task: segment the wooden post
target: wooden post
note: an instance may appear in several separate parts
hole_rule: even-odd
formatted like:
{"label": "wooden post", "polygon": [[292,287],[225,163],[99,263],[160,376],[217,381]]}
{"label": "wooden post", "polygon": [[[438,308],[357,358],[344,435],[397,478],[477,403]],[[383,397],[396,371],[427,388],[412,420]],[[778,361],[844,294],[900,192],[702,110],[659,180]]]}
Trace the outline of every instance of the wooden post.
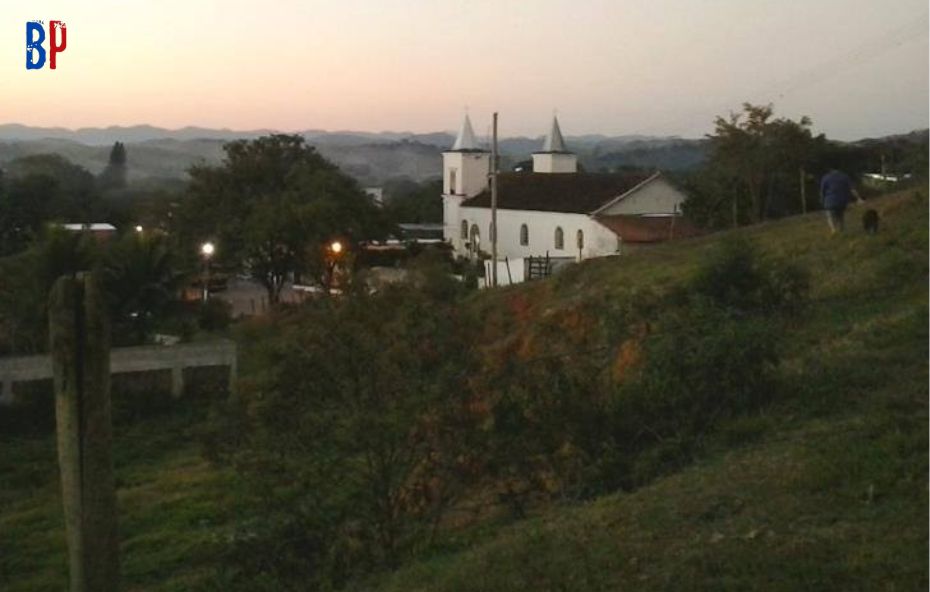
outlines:
{"label": "wooden post", "polygon": [[110,340],[104,296],[92,274],[80,278],[62,277],[54,284],[49,303],[50,341],[55,392],[58,453],[69,560],[71,592],[118,591],[119,573],[116,498],[111,452],[112,432],[110,396]]}
{"label": "wooden post", "polygon": [[493,262],[491,278],[491,284],[494,288],[498,286],[498,272],[497,268],[498,240],[497,213],[498,189],[497,185],[498,171],[498,142],[497,138],[498,118],[498,112],[493,113],[492,128],[492,147],[491,162],[492,166],[491,179],[491,257]]}

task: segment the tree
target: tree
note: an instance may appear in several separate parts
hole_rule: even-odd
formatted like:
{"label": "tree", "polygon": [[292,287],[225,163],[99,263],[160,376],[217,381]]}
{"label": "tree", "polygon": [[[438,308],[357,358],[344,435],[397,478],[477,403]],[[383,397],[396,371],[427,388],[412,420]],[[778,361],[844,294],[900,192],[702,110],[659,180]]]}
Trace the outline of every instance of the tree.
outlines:
{"label": "tree", "polygon": [[108,165],[99,176],[99,184],[102,190],[112,190],[125,189],[127,182],[127,155],[125,147],[122,142],[116,141],[110,152]]}
{"label": "tree", "polygon": [[385,212],[391,221],[397,223],[442,223],[442,180],[435,180],[419,184],[413,183],[408,186],[400,186],[386,197]]}
{"label": "tree", "polygon": [[711,151],[708,168],[712,174],[722,174],[723,178],[736,185],[740,191],[730,196],[731,220],[734,227],[743,221],[760,222],[770,215],[797,209],[786,202],[787,194],[799,192],[799,169],[810,160],[817,145],[825,142],[822,135],[815,138],[810,131],[811,120],[804,116],[797,122],[784,118],[772,119],[773,109],[772,105],[760,106],[744,103],[742,113],[731,113],[728,118],[718,117],[715,122],[715,134],[709,136]]}
{"label": "tree", "polygon": [[475,324],[467,321],[455,304],[458,284],[430,264],[418,266],[417,279],[405,285],[390,285],[372,295],[365,290],[350,290],[343,298],[317,300],[294,315],[255,351],[265,369],[259,379],[246,386],[231,404],[238,411],[223,431],[239,473],[256,496],[254,537],[244,542],[233,561],[248,590],[254,588],[252,579],[273,572],[275,589],[286,589],[287,580],[300,583],[292,589],[339,589],[348,577],[373,569],[394,566],[415,549],[429,544],[442,516],[470,474],[468,459],[473,447],[461,439],[478,432],[464,428],[474,418],[465,404],[465,378],[460,371],[468,354],[462,348]]}
{"label": "tree", "polygon": [[113,331],[113,341],[119,344],[144,342],[152,331],[153,323],[175,297],[181,278],[174,265],[174,259],[164,236],[156,233],[141,234],[129,231],[107,250],[103,262],[103,284],[106,289]]}
{"label": "tree", "polygon": [[290,275],[312,272],[317,276],[324,268],[325,244],[336,238],[348,244],[363,239],[381,237],[386,227],[382,214],[354,181],[321,156],[298,135],[271,135],[252,140],[235,141],[225,145],[226,158],[222,166],[195,166],[190,171],[189,195],[179,216],[179,230],[193,254],[200,241],[217,240],[220,262],[246,271],[267,290],[270,304],[278,302],[281,290]]}
{"label": "tree", "polygon": [[0,200],[0,255],[22,251],[41,233],[43,225],[52,220],[71,222],[90,222],[95,215],[99,214],[100,205],[96,195],[93,176],[86,170],[56,154],[39,154],[16,159],[8,165],[8,174],[5,180],[5,193]]}

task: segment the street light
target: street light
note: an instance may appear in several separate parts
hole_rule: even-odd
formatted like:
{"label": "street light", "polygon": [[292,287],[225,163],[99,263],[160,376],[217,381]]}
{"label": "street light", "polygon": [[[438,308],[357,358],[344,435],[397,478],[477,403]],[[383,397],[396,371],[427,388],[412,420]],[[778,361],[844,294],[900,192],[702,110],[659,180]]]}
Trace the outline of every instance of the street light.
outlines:
{"label": "street light", "polygon": [[215,251],[215,247],[212,242],[205,242],[200,246],[200,251],[203,261],[203,269],[202,282],[203,286],[202,293],[202,301],[206,302],[208,298],[209,282],[210,269],[209,264],[210,259]]}
{"label": "street light", "polygon": [[338,240],[333,240],[327,247],[326,260],[327,258],[326,275],[326,290],[329,294],[335,281],[335,270],[339,260],[344,250],[344,245]]}
{"label": "street light", "polygon": [[141,225],[136,225],[135,227],[135,231],[138,233],[142,233],[143,231],[143,226]]}

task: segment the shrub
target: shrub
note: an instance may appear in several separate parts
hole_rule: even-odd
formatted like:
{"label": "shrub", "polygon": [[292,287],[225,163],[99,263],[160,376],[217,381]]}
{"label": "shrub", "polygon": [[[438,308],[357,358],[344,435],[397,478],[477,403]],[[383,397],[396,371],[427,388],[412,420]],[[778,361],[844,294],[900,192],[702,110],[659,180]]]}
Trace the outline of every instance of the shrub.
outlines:
{"label": "shrub", "polygon": [[642,364],[631,379],[621,384],[615,393],[610,412],[614,424],[616,445],[621,449],[643,457],[631,461],[634,468],[631,484],[641,483],[669,467],[687,460],[707,435],[723,421],[757,410],[770,401],[775,392],[774,370],[778,362],[777,341],[772,323],[763,319],[739,317],[732,312],[704,303],[697,303],[670,313],[660,321],[657,330],[645,340]]}
{"label": "shrub", "polygon": [[472,325],[461,320],[449,297],[449,279],[426,268],[413,283],[386,286],[372,295],[363,290],[348,292],[338,299],[319,299],[290,314],[274,336],[255,351],[261,370],[242,386],[240,398],[225,417],[226,429],[211,433],[213,453],[221,457],[228,449],[242,479],[255,494],[256,526],[238,540],[229,563],[235,581],[252,590],[270,573],[280,589],[310,589],[339,587],[350,574],[393,565],[428,541],[466,473],[469,448],[457,439],[475,433],[461,399],[462,330]]}
{"label": "shrub", "polygon": [[230,325],[232,318],[232,308],[231,304],[224,300],[217,298],[211,298],[202,304],[199,311],[198,324],[201,329],[208,331],[223,331]]}
{"label": "shrub", "polygon": [[761,257],[752,243],[744,238],[734,237],[721,242],[685,288],[687,296],[709,299],[714,305],[744,312],[789,312],[798,310],[805,303],[809,287],[809,276],[801,269],[789,263],[776,260],[766,260]]}

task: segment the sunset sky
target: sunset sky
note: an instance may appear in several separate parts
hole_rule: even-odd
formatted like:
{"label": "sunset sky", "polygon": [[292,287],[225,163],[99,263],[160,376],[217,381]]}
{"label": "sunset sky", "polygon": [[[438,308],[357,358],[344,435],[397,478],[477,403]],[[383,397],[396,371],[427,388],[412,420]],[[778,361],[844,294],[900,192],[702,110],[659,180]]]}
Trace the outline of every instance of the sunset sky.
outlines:
{"label": "sunset sky", "polygon": [[[815,130],[841,140],[895,133],[928,127],[928,21],[926,0],[348,0],[333,1],[127,0],[35,1],[0,4],[0,123],[71,127],[146,124],[175,128],[190,125],[239,129],[270,128],[287,131],[308,129],[429,132],[456,128],[466,105],[480,134],[485,132],[492,110],[500,111],[502,135],[542,135],[555,109],[568,136],[590,133],[699,136],[712,131],[713,117],[738,108],[743,101],[774,103],[777,115],[813,118]],[[59,57],[57,70],[25,70],[25,22],[34,19],[66,21],[69,47]]]}

